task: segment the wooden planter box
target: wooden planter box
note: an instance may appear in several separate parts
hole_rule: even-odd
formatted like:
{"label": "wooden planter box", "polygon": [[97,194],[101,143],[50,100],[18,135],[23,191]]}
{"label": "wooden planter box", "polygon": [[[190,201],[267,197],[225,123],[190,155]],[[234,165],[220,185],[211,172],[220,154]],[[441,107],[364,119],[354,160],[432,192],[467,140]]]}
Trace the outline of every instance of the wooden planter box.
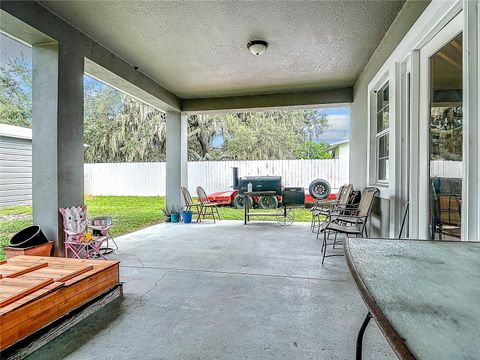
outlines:
{"label": "wooden planter box", "polygon": [[[31,349],[37,349],[69,328],[81,319],[92,313],[84,313],[79,317],[75,311],[91,301],[116,289],[121,288],[119,281],[119,261],[72,259],[53,257],[29,256],[16,256],[0,264],[0,302],[4,304],[0,309],[0,350],[1,358],[23,359],[27,355],[31,353]],[[54,325],[50,330],[45,327],[69,314],[64,323]],[[18,342],[37,332],[41,331],[22,344]],[[98,306],[90,310],[98,310]],[[115,297],[121,294],[117,291]]]}
{"label": "wooden planter box", "polygon": [[30,247],[26,248],[22,248],[4,247],[4,250],[7,258],[11,258],[20,255],[43,256],[50,256],[53,245],[53,240],[43,244]]}

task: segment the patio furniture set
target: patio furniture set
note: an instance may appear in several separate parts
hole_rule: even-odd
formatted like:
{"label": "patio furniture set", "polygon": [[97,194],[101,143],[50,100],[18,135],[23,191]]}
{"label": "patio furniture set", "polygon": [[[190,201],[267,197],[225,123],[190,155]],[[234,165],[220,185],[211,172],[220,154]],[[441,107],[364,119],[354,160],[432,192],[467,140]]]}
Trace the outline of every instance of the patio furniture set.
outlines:
{"label": "patio furniture set", "polygon": [[[321,250],[323,254],[322,261],[323,266],[326,257],[337,256],[343,256],[343,253],[337,253],[327,254],[327,250],[330,244],[334,250],[338,245],[343,245],[343,242],[337,238],[338,233],[344,234],[348,237],[368,237],[366,224],[371,212],[374,200],[379,191],[376,187],[366,187],[362,192],[354,191],[352,184],[341,186],[338,192],[336,200],[332,201],[326,201],[322,200],[316,201],[311,209],[312,217],[310,230],[316,233],[317,240],[323,232],[323,240]],[[332,235],[334,236],[333,241],[329,242]]]}
{"label": "patio furniture set", "polygon": [[181,191],[185,204],[185,211],[191,211],[193,215],[196,215],[196,222],[201,222],[199,221],[204,220],[208,217],[211,217],[215,224],[216,220],[220,220],[220,215],[218,209],[218,204],[214,202],[210,201],[204,189],[200,185],[196,189],[198,198],[198,202],[194,202],[188,189],[184,187],[181,187]]}
{"label": "patio furniture set", "polygon": [[85,204],[81,206],[74,206],[67,208],[60,208],[59,211],[63,218],[63,224],[65,236],[65,256],[80,259],[93,259],[97,258],[106,259],[104,255],[111,253],[114,249],[109,246],[110,240],[117,251],[118,246],[110,233],[112,225],[112,221],[110,217],[97,217],[92,219],[89,224],[87,217],[87,208]]}
{"label": "patio furniture set", "polygon": [[[110,233],[110,230],[113,224],[111,217],[95,217],[89,222],[87,216],[87,209],[86,205],[64,208],[60,208],[59,211],[63,218],[63,228],[65,235],[65,256],[67,257],[82,259],[106,259],[106,255],[118,249],[118,245]],[[216,203],[209,201],[205,191],[201,186],[197,186],[198,203],[194,203],[188,189],[182,187],[181,192],[185,201],[185,210],[190,211],[197,216],[197,222],[210,217],[215,221],[220,219],[220,215]],[[114,245],[110,248],[110,240]]]}

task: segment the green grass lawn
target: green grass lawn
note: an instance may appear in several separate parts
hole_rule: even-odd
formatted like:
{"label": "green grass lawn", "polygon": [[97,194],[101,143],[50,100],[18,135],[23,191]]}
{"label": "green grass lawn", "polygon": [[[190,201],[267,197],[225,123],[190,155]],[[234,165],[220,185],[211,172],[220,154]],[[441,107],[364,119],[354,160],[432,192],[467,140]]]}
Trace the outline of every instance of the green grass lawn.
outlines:
{"label": "green grass lawn", "polygon": [[[161,210],[165,207],[165,197],[110,196],[102,196],[90,197],[85,197],[85,202],[88,208],[88,217],[92,217],[106,215],[111,216],[113,220],[114,226],[111,230],[111,233],[114,237],[141,229],[160,222],[164,221],[164,216]],[[30,206],[20,206],[0,209],[0,259],[4,258],[3,247],[15,233],[32,224],[32,210]],[[220,207],[219,211],[222,219],[229,220],[243,220],[243,210],[236,209],[229,207]],[[300,208],[295,209],[295,221],[310,222],[310,213],[308,209]],[[272,217],[261,217],[253,219],[256,220],[277,220]],[[255,210],[256,213],[261,210]]]}

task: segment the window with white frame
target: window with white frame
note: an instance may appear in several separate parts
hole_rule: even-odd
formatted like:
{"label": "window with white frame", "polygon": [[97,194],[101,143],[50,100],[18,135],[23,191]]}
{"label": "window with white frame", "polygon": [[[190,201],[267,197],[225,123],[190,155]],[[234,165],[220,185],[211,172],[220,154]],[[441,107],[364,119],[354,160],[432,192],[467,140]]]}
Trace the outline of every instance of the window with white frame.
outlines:
{"label": "window with white frame", "polygon": [[377,182],[388,182],[389,174],[389,83],[387,82],[376,92],[376,176]]}

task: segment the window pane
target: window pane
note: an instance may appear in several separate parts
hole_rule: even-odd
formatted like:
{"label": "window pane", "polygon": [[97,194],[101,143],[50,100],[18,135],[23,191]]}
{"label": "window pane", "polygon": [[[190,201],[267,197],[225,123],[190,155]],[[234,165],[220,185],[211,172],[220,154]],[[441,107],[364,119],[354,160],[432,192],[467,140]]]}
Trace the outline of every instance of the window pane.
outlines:
{"label": "window pane", "polygon": [[382,113],[381,111],[377,113],[377,133],[381,132],[383,129],[383,111]]}
{"label": "window pane", "polygon": [[384,106],[388,105],[389,101],[389,87],[388,82],[385,87],[383,89],[383,106]]}
{"label": "window pane", "polygon": [[376,152],[377,172],[377,181],[388,181],[389,155],[389,136],[388,132],[389,126],[389,85],[387,82],[383,87],[378,90],[376,98],[377,102],[376,115],[376,134],[382,133],[381,136],[377,135],[377,148]]}
{"label": "window pane", "polygon": [[378,152],[379,158],[381,158],[388,157],[389,153],[389,135],[387,134],[380,137],[379,138],[379,148]]}
{"label": "window pane", "polygon": [[382,121],[383,119],[382,126],[382,130],[387,129],[389,126],[389,106],[387,105],[384,109],[383,114],[383,116]]}
{"label": "window pane", "polygon": [[389,165],[389,133],[383,135],[378,138],[378,148],[377,152],[378,162],[377,164],[378,168],[378,180],[383,181],[388,181]]}
{"label": "window pane", "polygon": [[430,228],[432,239],[451,240],[460,238],[461,222],[462,193],[463,129],[462,93],[463,89],[462,62],[462,33],[441,49],[430,58],[430,74],[431,78],[430,87],[431,102],[430,119],[430,152],[429,156],[430,164],[430,217],[431,221]]}
{"label": "window pane", "polygon": [[383,107],[383,91],[381,90],[377,92],[377,112],[379,112]]}
{"label": "window pane", "polygon": [[378,166],[379,173],[378,174],[378,180],[383,181],[388,181],[388,165],[389,159],[387,158],[383,159],[379,159]]}
{"label": "window pane", "polygon": [[388,83],[377,92],[377,107],[376,111],[377,115],[377,130],[376,128],[377,133],[381,132],[389,127],[389,88]]}

